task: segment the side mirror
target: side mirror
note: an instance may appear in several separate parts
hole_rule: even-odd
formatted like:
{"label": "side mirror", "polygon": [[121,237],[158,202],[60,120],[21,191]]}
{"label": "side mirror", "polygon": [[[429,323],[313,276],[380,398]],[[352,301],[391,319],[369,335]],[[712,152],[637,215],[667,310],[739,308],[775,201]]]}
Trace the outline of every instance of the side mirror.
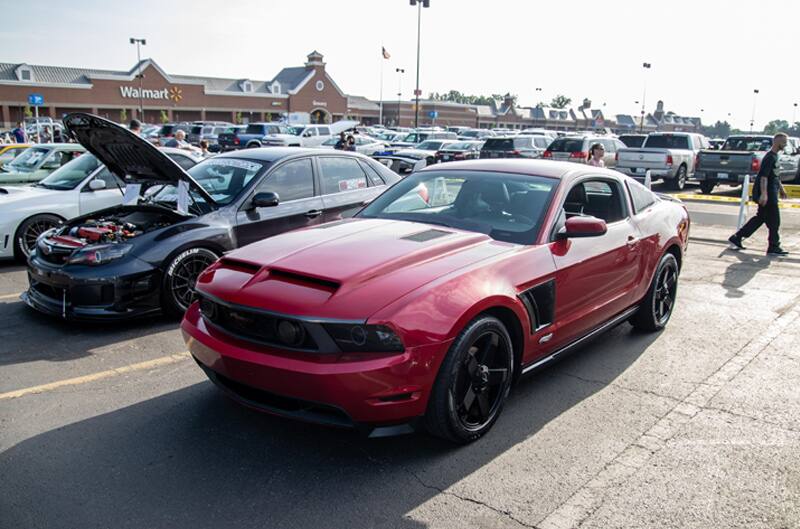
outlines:
{"label": "side mirror", "polygon": [[278,206],[279,202],[279,194],[272,192],[261,192],[255,194],[252,200],[252,207],[256,208],[265,207],[273,207]]}
{"label": "side mirror", "polygon": [[572,217],[566,220],[564,227],[559,230],[558,237],[562,239],[575,238],[595,237],[604,235],[607,231],[607,226],[605,220],[590,216],[583,216],[579,217]]}
{"label": "side mirror", "polygon": [[105,181],[97,179],[94,179],[89,182],[89,186],[88,186],[91,191],[97,191],[101,190],[106,189],[107,185]]}

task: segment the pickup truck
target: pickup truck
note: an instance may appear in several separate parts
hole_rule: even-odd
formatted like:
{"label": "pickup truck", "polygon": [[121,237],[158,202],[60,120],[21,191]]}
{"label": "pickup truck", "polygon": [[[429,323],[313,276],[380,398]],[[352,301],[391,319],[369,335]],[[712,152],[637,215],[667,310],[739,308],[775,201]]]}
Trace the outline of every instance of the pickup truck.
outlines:
{"label": "pickup truck", "polygon": [[[698,155],[699,159],[695,177],[700,181],[701,189],[704,194],[710,194],[718,184],[725,184],[734,186],[743,184],[746,175],[750,176],[751,184],[759,171],[763,157],[772,147],[773,138],[769,135],[737,135],[728,137],[720,150],[703,150]],[[781,181],[795,181],[800,180],[800,174],[797,167],[800,162],[800,154],[798,140],[794,138],[790,138],[786,148],[778,156],[778,170]]]}
{"label": "pickup truck", "polygon": [[290,132],[289,128],[282,124],[278,123],[249,123],[243,131],[230,130],[219,134],[217,140],[222,151],[237,150],[243,148],[253,148],[262,147],[265,143],[265,138],[270,135],[275,134],[287,134]]}
{"label": "pickup truck", "polygon": [[360,122],[349,120],[343,120],[330,124],[313,124],[295,125],[280,133],[273,133],[268,135],[264,140],[264,146],[287,146],[310,147],[319,147],[324,143],[329,140],[336,137],[341,133],[355,128]]}
{"label": "pickup truck", "polygon": [[649,134],[641,148],[626,148],[618,151],[616,169],[621,172],[643,182],[649,170],[652,181],[661,179],[673,189],[678,190],[684,189],[687,180],[694,176],[697,153],[701,150],[709,147],[708,140],[700,134],[693,133],[669,132]]}

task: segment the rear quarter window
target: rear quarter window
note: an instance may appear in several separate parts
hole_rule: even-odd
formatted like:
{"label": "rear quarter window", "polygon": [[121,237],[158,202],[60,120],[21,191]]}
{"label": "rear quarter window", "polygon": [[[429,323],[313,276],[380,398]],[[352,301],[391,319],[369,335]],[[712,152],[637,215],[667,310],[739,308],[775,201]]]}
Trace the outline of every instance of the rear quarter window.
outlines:
{"label": "rear quarter window", "polygon": [[643,185],[632,179],[628,179],[627,183],[633,204],[634,210],[637,214],[643,211],[655,203],[657,199],[655,195]]}

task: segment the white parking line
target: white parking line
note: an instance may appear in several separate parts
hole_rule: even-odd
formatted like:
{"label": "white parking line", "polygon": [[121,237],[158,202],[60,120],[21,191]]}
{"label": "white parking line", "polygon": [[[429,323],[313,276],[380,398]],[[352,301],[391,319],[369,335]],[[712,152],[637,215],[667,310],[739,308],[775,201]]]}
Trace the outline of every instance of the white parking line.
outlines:
{"label": "white parking line", "polygon": [[20,293],[16,293],[3,295],[0,295],[0,300],[5,300],[18,299],[21,294],[21,291]]}

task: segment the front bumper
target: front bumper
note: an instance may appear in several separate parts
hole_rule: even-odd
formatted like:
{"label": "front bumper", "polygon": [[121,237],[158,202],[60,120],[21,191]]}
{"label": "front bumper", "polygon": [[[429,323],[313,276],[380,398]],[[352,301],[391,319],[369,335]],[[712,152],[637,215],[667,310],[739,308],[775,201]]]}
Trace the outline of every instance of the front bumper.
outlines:
{"label": "front bumper", "polygon": [[29,259],[28,266],[29,289],[21,294],[21,299],[30,307],[40,312],[67,320],[125,320],[154,314],[160,312],[160,292],[161,276],[160,272],[144,262],[134,258],[98,267],[75,266],[73,270],[66,270],[62,267],[54,266],[39,259],[34,255]]}
{"label": "front bumper", "polygon": [[238,402],[264,412],[296,419],[339,427],[371,430],[375,428],[409,424],[424,414],[429,396],[440,364],[450,344],[446,342],[406,349],[402,354],[334,355],[288,352],[240,340],[206,324],[195,302],[188,310],[181,325],[184,338],[192,355],[212,380]]}

